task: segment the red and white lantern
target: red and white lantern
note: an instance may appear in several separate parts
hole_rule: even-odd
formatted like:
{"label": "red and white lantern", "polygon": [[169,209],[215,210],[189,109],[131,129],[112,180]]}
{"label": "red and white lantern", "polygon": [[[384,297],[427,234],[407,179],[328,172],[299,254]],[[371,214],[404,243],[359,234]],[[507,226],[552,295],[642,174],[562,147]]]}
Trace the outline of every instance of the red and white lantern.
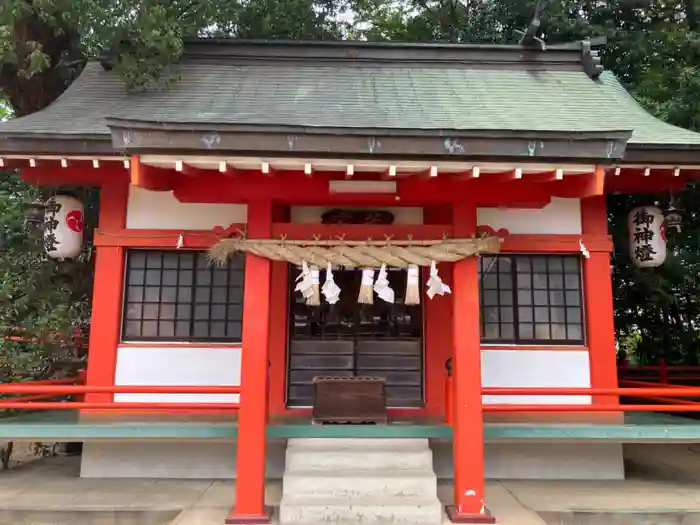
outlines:
{"label": "red and white lantern", "polygon": [[61,260],[76,258],[82,252],[83,238],[84,207],[81,201],[69,195],[56,195],[46,201],[44,224],[44,244],[47,255],[51,258]]}
{"label": "red and white lantern", "polygon": [[663,212],[658,208],[653,206],[642,206],[632,210],[628,217],[628,224],[630,253],[633,263],[640,268],[648,268],[661,266],[665,261],[667,255],[666,240],[666,235]]}

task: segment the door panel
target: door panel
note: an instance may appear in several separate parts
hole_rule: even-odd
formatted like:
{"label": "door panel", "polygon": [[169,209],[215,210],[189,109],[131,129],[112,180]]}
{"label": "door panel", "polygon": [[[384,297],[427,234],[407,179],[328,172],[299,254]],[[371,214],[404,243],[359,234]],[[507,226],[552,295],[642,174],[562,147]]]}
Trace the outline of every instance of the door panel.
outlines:
{"label": "door panel", "polygon": [[[310,355],[304,355],[294,354],[290,356],[290,370],[328,370],[328,371],[349,369],[353,371],[354,365],[354,355],[335,355],[331,354],[325,355],[316,354]],[[302,345],[294,345],[298,347]]]}
{"label": "door panel", "polygon": [[[287,402],[289,406],[311,406],[313,401],[313,378],[321,376],[352,377],[357,376],[382,377],[386,378],[388,403],[392,407],[423,407],[424,355],[422,335],[422,305],[403,305],[406,283],[406,272],[402,270],[389,272],[389,279],[396,294],[396,304],[385,303],[375,296],[375,305],[357,304],[361,275],[360,270],[334,271],[335,280],[341,288],[341,299],[335,306],[324,303],[315,307],[307,306],[300,294],[290,289],[290,316]],[[290,283],[294,282],[300,271],[292,267]]]}
{"label": "door panel", "polygon": [[402,339],[358,339],[356,349],[359,354],[374,355],[404,355],[409,356],[422,357],[423,352],[422,347],[422,341],[418,339],[400,340]]}
{"label": "door panel", "polygon": [[416,399],[422,398],[422,387],[410,387],[394,386],[392,387],[387,387],[387,402],[389,406],[399,408],[416,408]]}
{"label": "door panel", "polygon": [[388,386],[422,386],[422,371],[408,372],[401,372],[392,370],[364,369],[360,375],[376,377],[384,377]]}
{"label": "door panel", "polygon": [[293,406],[311,406],[313,398],[313,378],[320,376],[353,377],[355,362],[354,355],[354,344],[352,340],[334,340],[302,339],[290,341],[289,348],[288,381],[288,405]]}

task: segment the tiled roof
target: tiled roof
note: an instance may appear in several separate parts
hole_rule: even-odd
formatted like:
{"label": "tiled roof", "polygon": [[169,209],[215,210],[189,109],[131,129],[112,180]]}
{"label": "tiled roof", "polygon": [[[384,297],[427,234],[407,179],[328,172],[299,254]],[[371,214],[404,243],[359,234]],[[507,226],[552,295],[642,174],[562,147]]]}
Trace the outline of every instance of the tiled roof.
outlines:
{"label": "tiled roof", "polygon": [[157,123],[216,124],[239,126],[307,128],[331,128],[353,130],[409,131],[440,135],[456,131],[484,133],[491,131],[540,132],[573,132],[634,131],[629,144],[687,147],[700,145],[700,134],[669,125],[655,118],[638,105],[612,74],[606,72],[597,79],[590,78],[582,68],[534,66],[524,63],[516,67],[488,67],[455,61],[433,64],[413,61],[401,62],[282,60],[226,60],[224,56],[214,61],[191,56],[183,60],[177,81],[167,88],[128,94],[115,73],[105,71],[97,61],[89,63],[82,74],[60,98],[47,108],[34,114],[0,124],[0,138],[23,136],[109,138],[108,118]]}

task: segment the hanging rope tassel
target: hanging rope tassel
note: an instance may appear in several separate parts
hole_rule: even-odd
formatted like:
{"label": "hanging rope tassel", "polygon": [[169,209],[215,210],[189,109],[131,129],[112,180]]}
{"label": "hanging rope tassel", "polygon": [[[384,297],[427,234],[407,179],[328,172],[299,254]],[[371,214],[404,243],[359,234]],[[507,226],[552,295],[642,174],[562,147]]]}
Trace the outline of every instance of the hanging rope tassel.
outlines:
{"label": "hanging rope tassel", "polygon": [[339,299],[339,295],[341,290],[339,286],[335,283],[334,278],[332,271],[332,265],[329,263],[327,266],[326,274],[326,278],[323,286],[321,290],[323,295],[325,299],[329,304],[333,304],[337,303]]}
{"label": "hanging rope tassel", "polygon": [[420,304],[419,275],[419,267],[416,265],[409,265],[407,272],[407,283],[405,297],[405,305],[415,305]]}
{"label": "hanging rope tassel", "polygon": [[362,269],[362,277],[360,289],[358,297],[358,303],[363,304],[373,304],[373,292],[374,278],[375,270],[371,269]]}
{"label": "hanging rope tassel", "polygon": [[584,258],[589,259],[590,257],[590,253],[589,251],[584,244],[582,238],[579,242],[580,250]]}
{"label": "hanging rope tassel", "polygon": [[427,295],[431,300],[436,295],[440,295],[451,294],[451,290],[449,286],[443,283],[441,279],[438,274],[437,266],[435,261],[431,261],[430,277],[427,283]]}
{"label": "hanging rope tassel", "polygon": [[310,283],[311,281],[310,293],[306,300],[306,304],[310,306],[316,306],[320,305],[320,275],[319,268],[313,264],[310,268]]}
{"label": "hanging rope tassel", "polygon": [[297,277],[295,291],[301,292],[302,295],[306,301],[306,304],[311,304],[312,297],[314,293],[313,287],[314,289],[312,271],[306,261],[302,261],[302,270],[299,276]]}
{"label": "hanging rope tassel", "polygon": [[388,279],[388,275],[386,267],[386,264],[382,264],[376,281],[373,288],[379,297],[379,298],[388,303],[395,303],[395,292],[390,286]]}

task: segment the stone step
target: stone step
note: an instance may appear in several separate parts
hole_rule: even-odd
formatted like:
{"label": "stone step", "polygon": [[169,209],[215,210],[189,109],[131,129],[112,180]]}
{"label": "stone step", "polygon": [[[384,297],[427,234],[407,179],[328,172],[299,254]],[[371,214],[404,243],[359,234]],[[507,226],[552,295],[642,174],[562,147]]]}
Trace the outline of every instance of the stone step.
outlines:
{"label": "stone step", "polygon": [[440,525],[443,517],[443,511],[441,503],[436,498],[422,499],[412,499],[408,502],[391,500],[376,496],[368,498],[350,500],[342,498],[327,499],[311,498],[291,498],[284,496],[281,502],[279,510],[280,525],[315,525],[322,524],[345,525],[355,525],[359,523],[367,525]]}
{"label": "stone step", "polygon": [[418,470],[389,470],[383,471],[361,470],[346,470],[331,472],[321,470],[286,472],[283,478],[283,497],[300,498],[375,498],[380,501],[393,498],[417,498],[422,499],[437,498],[437,479],[434,471]]}
{"label": "stone step", "polygon": [[348,449],[343,451],[313,450],[292,447],[287,449],[286,458],[286,472],[326,470],[335,472],[349,470],[385,471],[398,470],[423,470],[431,473],[433,467],[433,454],[429,448],[423,449],[398,451],[380,450],[360,450]]}
{"label": "stone step", "polygon": [[356,450],[360,451],[377,450],[385,450],[398,452],[424,450],[429,448],[429,443],[428,439],[418,438],[399,438],[395,439],[385,438],[294,438],[288,440],[287,446],[287,450],[309,450],[320,451],[324,450],[333,451]]}

